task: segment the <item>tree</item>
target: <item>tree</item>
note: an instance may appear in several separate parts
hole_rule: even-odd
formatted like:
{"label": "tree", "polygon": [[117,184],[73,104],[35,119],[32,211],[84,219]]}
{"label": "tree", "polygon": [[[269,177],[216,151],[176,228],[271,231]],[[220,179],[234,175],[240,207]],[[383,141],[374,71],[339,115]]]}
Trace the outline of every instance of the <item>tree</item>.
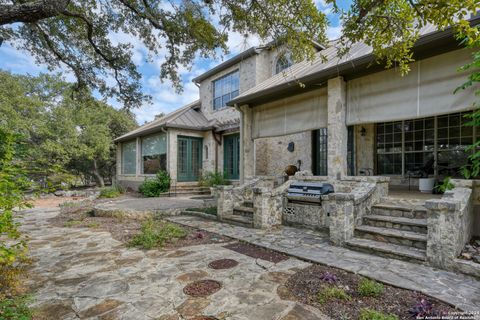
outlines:
{"label": "tree", "polygon": [[[160,78],[170,80],[177,90],[181,90],[181,80],[177,72],[179,65],[189,67],[194,57],[214,57],[220,52],[227,53],[228,31],[235,31],[245,34],[255,33],[263,40],[275,38],[292,47],[295,57],[300,59],[314,55],[311,39],[326,43],[325,31],[327,23],[325,15],[316,8],[312,0],[185,0],[177,2],[153,0],[121,0],[99,1],[61,0],[42,0],[20,1],[0,0],[0,46],[3,41],[31,53],[39,63],[44,63],[52,69],[64,66],[71,70],[77,78],[77,88],[87,87],[91,90],[97,90],[107,97],[116,96],[128,107],[138,106],[150,98],[141,92],[140,75],[132,59],[132,43],[116,43],[113,39],[119,35],[137,39],[149,50],[149,60],[158,55],[165,59],[161,65]],[[108,79],[112,79],[115,85],[109,85]]]}

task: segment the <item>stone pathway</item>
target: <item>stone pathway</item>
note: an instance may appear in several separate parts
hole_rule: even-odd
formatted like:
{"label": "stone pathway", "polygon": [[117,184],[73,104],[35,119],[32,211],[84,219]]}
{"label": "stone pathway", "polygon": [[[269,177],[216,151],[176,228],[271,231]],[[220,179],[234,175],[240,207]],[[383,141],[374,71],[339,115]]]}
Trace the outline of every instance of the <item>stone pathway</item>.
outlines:
{"label": "stone pathway", "polygon": [[[59,214],[58,209],[37,209],[25,211],[22,216],[22,229],[30,238],[30,250],[33,261],[29,282],[35,299],[33,307],[37,308],[38,315],[35,319],[152,319],[169,320],[192,319],[196,316],[207,315],[223,319],[249,320],[254,319],[271,320],[329,320],[316,309],[292,301],[282,300],[276,290],[299,268],[308,267],[308,263],[294,258],[275,264],[249,257],[224,248],[219,244],[192,246],[174,250],[155,250],[145,251],[129,249],[111,237],[110,233],[83,228],[63,228],[51,226],[47,219]],[[222,289],[207,298],[192,298],[182,292],[186,284],[199,279],[212,279],[222,282]],[[206,265],[213,260],[224,258],[234,259],[239,262],[239,266],[226,270],[213,270]]]}
{"label": "stone pathway", "polygon": [[176,216],[168,219],[175,222],[189,226],[199,228],[288,254],[301,259],[347,270],[398,287],[418,291],[453,305],[465,311],[480,311],[480,280],[470,277],[413,263],[370,255],[331,245],[327,236],[310,230],[287,227],[280,227],[272,231],[245,228],[189,216]]}

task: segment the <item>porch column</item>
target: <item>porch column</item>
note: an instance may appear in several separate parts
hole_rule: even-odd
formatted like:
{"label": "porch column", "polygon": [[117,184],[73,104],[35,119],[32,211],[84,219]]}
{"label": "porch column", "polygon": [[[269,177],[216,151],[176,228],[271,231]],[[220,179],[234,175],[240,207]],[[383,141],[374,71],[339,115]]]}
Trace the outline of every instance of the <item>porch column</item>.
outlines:
{"label": "porch column", "polygon": [[252,131],[253,113],[251,109],[248,105],[244,105],[237,108],[240,112],[240,167],[240,183],[244,183],[245,179],[254,176],[254,145],[252,137]]}
{"label": "porch column", "polygon": [[347,175],[347,143],[348,135],[346,123],[346,84],[342,76],[328,80],[328,164],[327,162],[329,178],[341,179],[342,177]]}

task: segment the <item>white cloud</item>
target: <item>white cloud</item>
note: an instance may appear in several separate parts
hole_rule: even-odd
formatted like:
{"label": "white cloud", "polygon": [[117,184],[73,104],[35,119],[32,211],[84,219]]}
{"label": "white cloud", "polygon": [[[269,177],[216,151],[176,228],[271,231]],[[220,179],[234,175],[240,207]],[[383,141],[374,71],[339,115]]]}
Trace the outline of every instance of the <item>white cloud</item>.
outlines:
{"label": "white cloud", "polygon": [[327,36],[330,40],[334,40],[339,38],[341,35],[342,31],[342,27],[341,25],[335,27],[329,26],[326,31]]}

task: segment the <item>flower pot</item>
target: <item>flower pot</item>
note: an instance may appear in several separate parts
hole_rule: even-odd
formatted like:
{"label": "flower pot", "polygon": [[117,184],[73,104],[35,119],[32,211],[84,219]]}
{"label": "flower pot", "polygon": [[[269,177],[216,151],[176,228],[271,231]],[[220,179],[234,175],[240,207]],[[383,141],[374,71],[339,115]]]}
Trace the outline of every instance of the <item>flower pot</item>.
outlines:
{"label": "flower pot", "polygon": [[435,183],[435,178],[420,178],[419,181],[419,190],[423,193],[432,193]]}

